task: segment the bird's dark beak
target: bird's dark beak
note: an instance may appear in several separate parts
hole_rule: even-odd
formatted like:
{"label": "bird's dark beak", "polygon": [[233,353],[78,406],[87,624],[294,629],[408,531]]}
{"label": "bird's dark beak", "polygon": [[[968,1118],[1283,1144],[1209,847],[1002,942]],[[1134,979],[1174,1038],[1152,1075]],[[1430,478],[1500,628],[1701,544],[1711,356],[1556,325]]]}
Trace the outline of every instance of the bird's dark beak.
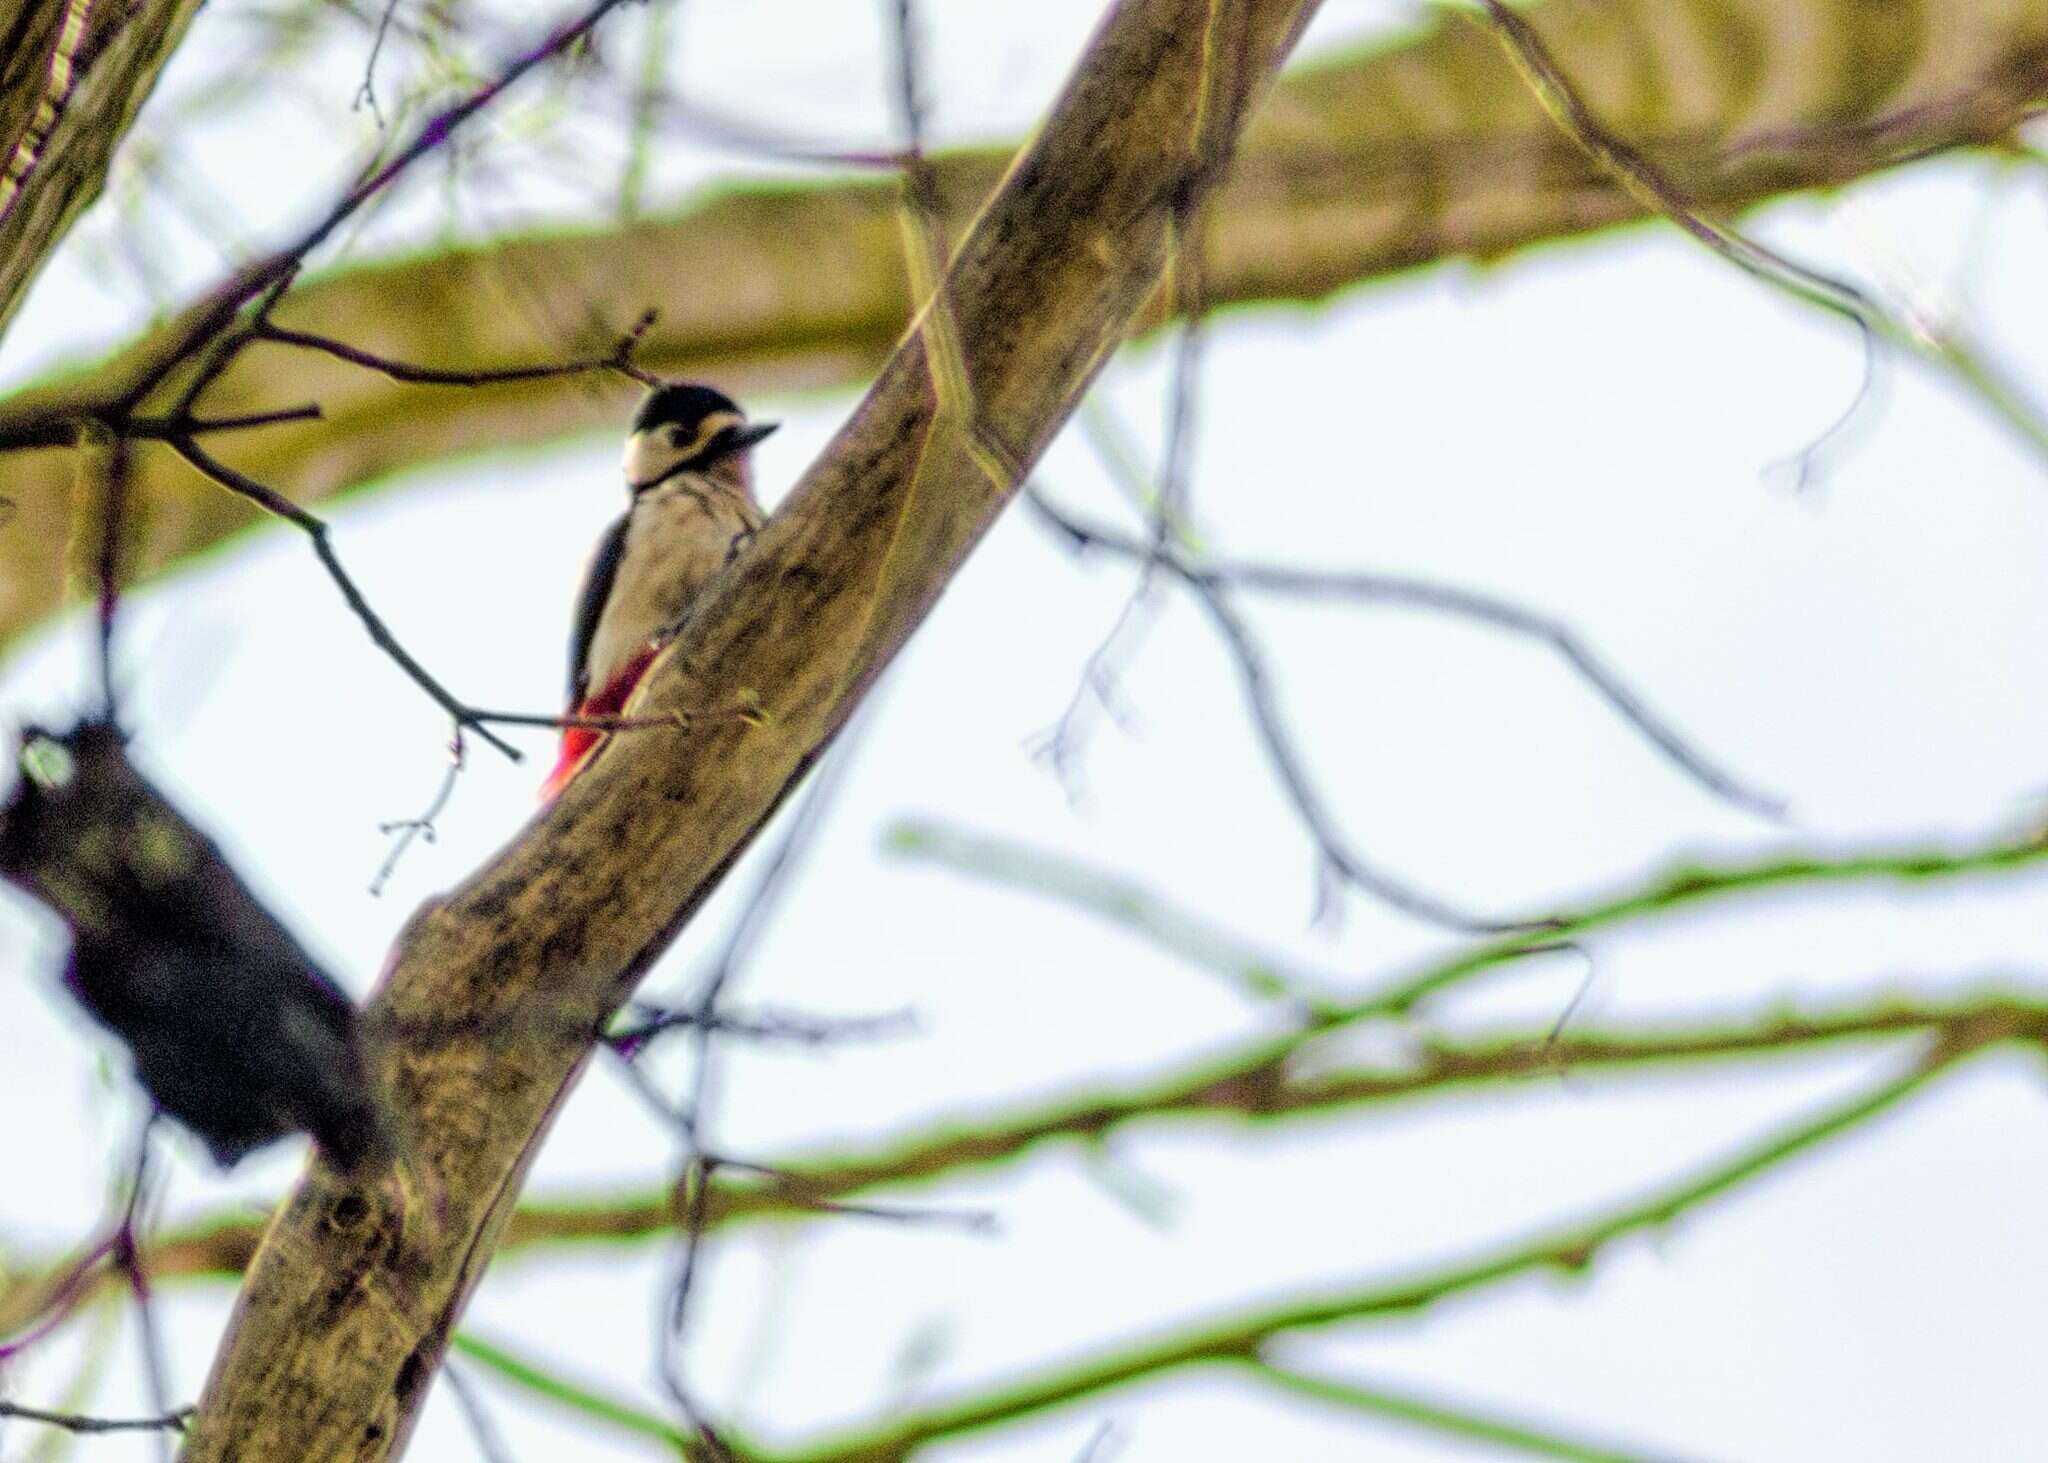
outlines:
{"label": "bird's dark beak", "polygon": [[723,435],[724,441],[721,445],[728,451],[736,451],[750,448],[778,430],[781,424],[775,421],[751,423],[744,426],[729,429]]}

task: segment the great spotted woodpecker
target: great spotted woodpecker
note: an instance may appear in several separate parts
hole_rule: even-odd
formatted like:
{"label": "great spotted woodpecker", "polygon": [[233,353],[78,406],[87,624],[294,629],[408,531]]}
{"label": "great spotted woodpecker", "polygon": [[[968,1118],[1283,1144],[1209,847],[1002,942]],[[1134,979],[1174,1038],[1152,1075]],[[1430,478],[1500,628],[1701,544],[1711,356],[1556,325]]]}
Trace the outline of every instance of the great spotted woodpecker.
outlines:
{"label": "great spotted woodpecker", "polygon": [[[701,590],[732,560],[765,519],[754,492],[750,450],[779,424],[749,422],[734,401],[713,388],[696,384],[670,384],[652,391],[634,418],[621,462],[630,504],[599,541],[577,600],[569,661],[568,704],[572,717],[599,718],[618,714],[660,647],[671,636]],[[605,735],[600,729],[565,727],[558,762],[541,790],[544,801],[556,796]]]}

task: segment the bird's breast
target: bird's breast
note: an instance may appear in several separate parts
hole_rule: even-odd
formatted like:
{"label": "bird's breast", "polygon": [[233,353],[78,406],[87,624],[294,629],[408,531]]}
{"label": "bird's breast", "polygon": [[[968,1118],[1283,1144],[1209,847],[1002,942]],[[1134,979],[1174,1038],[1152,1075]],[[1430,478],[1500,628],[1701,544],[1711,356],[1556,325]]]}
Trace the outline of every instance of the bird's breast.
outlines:
{"label": "bird's breast", "polygon": [[726,565],[734,541],[760,525],[761,513],[750,501],[723,484],[710,483],[687,474],[646,492],[633,506],[614,583],[596,625],[586,665],[588,688],[604,688],[651,640],[672,630],[705,586]]}

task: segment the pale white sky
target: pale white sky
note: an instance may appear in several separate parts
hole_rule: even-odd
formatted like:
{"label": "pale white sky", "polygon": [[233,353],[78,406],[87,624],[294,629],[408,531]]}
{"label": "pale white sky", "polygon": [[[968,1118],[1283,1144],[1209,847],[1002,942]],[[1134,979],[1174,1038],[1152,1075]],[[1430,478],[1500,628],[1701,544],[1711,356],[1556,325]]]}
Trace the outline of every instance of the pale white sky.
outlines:
{"label": "pale white sky", "polygon": [[[1235,553],[1434,576],[1511,595],[1563,618],[1720,762],[1790,798],[1801,833],[1787,836],[1718,806],[1656,759],[1542,649],[1410,613],[1251,605],[1324,789],[1356,841],[1385,867],[1477,907],[1518,912],[1623,881],[1677,855],[1985,832],[2020,818],[2042,787],[2048,700],[2029,667],[2048,634],[2043,467],[1928,373],[1899,362],[1872,428],[1805,497],[1762,472],[1834,418],[1861,372],[1849,333],[1784,305],[1666,231],[1635,231],[1476,269],[1425,270],[1312,309],[1224,316],[1209,348],[1194,496],[1207,542]],[[881,830],[911,813],[1006,833],[1123,871],[1261,942],[1368,982],[1443,941],[1356,899],[1340,931],[1306,929],[1312,859],[1265,766],[1207,622],[1176,605],[1126,678],[1138,726],[1097,735],[1078,807],[1027,753],[1123,603],[1126,570],[1074,562],[1023,516],[999,524],[888,680],[845,795],[740,995],[821,1012],[917,1011],[916,1035],[827,1053],[736,1053],[716,1117],[725,1150],[767,1158],[1156,1071],[1262,1020],[1216,980],[1077,915],[881,853]],[[763,1440],[784,1440],[1242,1303],[1442,1262],[1654,1186],[1890,1069],[1895,1058],[1845,1048],[1822,1060],[1622,1082],[1588,1076],[1275,1129],[1145,1126],[1119,1136],[1116,1159],[1171,1198],[1163,1227],[1130,1210],[1070,1148],[909,1198],[994,1211],[994,1237],[826,1219],[715,1245],[693,1374]],[[1329,1373],[1399,1383],[1674,1456],[1746,1460],[2036,1457],[2048,1134],[2037,1063],[1991,1057],[1852,1143],[1606,1256],[1582,1282],[1529,1278],[1399,1322],[1340,1328],[1286,1347]],[[408,911],[463,876],[524,821],[540,771],[477,755],[432,846],[415,847],[381,900],[364,891],[384,852],[377,821],[415,812],[439,778],[445,726],[363,637],[294,535],[278,529],[134,600],[124,630],[143,754],[345,984],[362,993]],[[583,548],[617,508],[613,440],[469,461],[337,512],[337,545],[412,649],[482,704],[551,708]],[[2040,879],[1746,906],[1596,940],[1587,1022],[1827,999],[1880,983],[1930,993],[1985,978],[2039,981]],[[0,1244],[44,1254],[90,1229],[134,1118],[106,1046],[55,994],[52,927],[13,897],[0,902],[0,1105],[22,1117],[0,1126]],[[2019,376],[2048,390],[2041,179],[1961,159],[1763,217],[1774,241],[1941,296],[1966,278],[1980,324]],[[1187,1374],[945,1450],[937,1458],[1068,1459],[1113,1418],[1127,1458],[1457,1458],[1450,1444],[1262,1395],[1241,1379]],[[689,94],[834,137],[885,129],[877,7],[701,0],[683,23]],[[649,1248],[511,1261],[492,1273],[469,1316],[475,1330],[661,1407],[650,1359],[667,1252]],[[1094,18],[1086,0],[1018,8],[933,4],[934,90],[945,136],[1000,135],[1035,117]],[[260,130],[213,128],[190,164],[232,191],[260,239],[347,164],[309,107]],[[668,1138],[603,1067],[580,1088],[535,1169],[533,1194],[659,1181]],[[138,319],[134,294],[65,264],[46,277],[0,356],[6,382]],[[543,1410],[481,1378],[518,1459],[653,1457],[650,1447]],[[1427,1016],[1462,1030],[1555,1017],[1584,966],[1537,963]],[[85,640],[73,627],[10,661],[0,691],[6,723],[75,706]],[[279,1192],[300,1160],[290,1146],[220,1178],[180,1141],[168,1212],[184,1216]],[[854,397],[750,402],[790,424],[761,450],[770,495],[808,462]],[[180,1396],[202,1380],[227,1293],[179,1286],[166,1296]],[[1153,344],[1117,361],[1102,389],[1146,442],[1159,441],[1167,352]],[[1076,433],[1053,447],[1042,479],[1068,501],[1108,515],[1118,501]],[[413,1456],[473,1457],[467,1430],[438,1396]],[[1330,1],[1317,38],[1358,34],[1397,8]],[[362,52],[354,36],[320,74],[343,115]],[[233,7],[205,12],[180,68],[200,75]],[[716,939],[712,918],[648,982],[663,991]],[[731,161],[679,145],[674,180],[712,177]],[[104,1408],[136,1397],[124,1335]],[[47,1397],[70,1351],[9,1383]],[[105,1439],[90,1457],[143,1458],[147,1445]]]}

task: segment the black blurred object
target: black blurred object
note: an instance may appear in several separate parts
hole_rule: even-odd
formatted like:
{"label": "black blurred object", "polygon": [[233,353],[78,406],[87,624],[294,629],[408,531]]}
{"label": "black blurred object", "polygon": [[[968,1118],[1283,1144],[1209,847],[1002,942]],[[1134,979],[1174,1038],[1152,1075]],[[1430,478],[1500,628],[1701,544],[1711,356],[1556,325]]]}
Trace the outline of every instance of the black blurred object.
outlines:
{"label": "black blurred object", "polygon": [[65,983],[92,1016],[128,1045],[139,1080],[160,1109],[196,1133],[223,1167],[294,1131],[308,1131],[330,1162],[349,1170],[386,1150],[385,1128],[368,1085],[352,1002],[247,889],[216,848],[141,776],[127,757],[121,732],[106,721],[88,720],[63,735],[28,729],[22,734],[20,785],[0,816],[0,874],[50,907],[70,927],[73,943]]}

